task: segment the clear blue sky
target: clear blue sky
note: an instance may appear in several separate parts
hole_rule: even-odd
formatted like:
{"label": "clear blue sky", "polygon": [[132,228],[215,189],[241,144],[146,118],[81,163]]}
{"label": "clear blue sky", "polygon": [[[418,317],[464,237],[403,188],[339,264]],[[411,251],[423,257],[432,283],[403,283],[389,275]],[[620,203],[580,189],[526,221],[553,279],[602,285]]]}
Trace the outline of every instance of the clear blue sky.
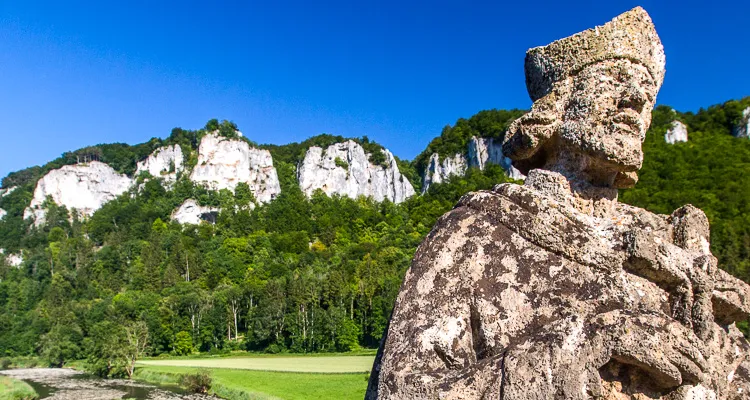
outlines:
{"label": "clear blue sky", "polygon": [[139,143],[155,136],[165,138],[173,127],[200,129],[209,118],[232,119],[246,135],[257,142],[283,144],[324,132],[349,136],[369,135],[402,158],[413,159],[446,124],[488,108],[530,107],[524,84],[523,61],[526,50],[605,22],[638,4],[650,12],[667,52],[667,74],[658,102],[686,111],[750,95],[749,2],[584,1],[515,1],[510,6],[501,1],[339,1],[239,1],[235,2],[69,1],[0,0],[0,176],[21,168],[47,162],[63,152],[98,143],[114,142]]}

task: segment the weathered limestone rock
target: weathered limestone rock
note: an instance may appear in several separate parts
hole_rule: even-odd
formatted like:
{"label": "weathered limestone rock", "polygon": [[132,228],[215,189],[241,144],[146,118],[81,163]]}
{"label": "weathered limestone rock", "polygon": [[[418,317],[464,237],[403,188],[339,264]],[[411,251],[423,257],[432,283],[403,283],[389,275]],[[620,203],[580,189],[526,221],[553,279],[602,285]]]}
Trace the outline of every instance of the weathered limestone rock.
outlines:
{"label": "weathered limestone rock", "polygon": [[213,190],[227,189],[233,192],[239,182],[247,183],[256,200],[262,203],[268,202],[277,196],[281,191],[277,173],[273,165],[271,154],[266,150],[251,148],[248,143],[242,140],[228,139],[213,133],[203,137],[199,146],[199,154],[198,161],[191,175],[191,180],[204,185]]}
{"label": "weathered limestone rock", "polygon": [[6,214],[7,216],[7,211],[6,211],[2,209],[0,209],[0,219],[4,218],[5,216]]}
{"label": "weathered limestone rock", "polygon": [[144,160],[137,163],[136,176],[143,172],[147,172],[154,177],[159,178],[163,178],[168,184],[176,180],[177,174],[183,171],[183,152],[179,145],[163,146],[156,150]]}
{"label": "weathered limestone rock", "polygon": [[438,153],[432,154],[429,161],[423,177],[423,186],[422,193],[425,193],[433,183],[439,183],[443,182],[452,176],[459,176],[465,174],[468,168],[478,168],[483,171],[488,163],[500,165],[506,172],[509,177],[513,179],[522,180],[525,176],[513,166],[511,160],[503,155],[502,150],[502,143],[492,138],[483,138],[471,137],[467,150],[467,155],[461,154],[456,154],[452,157],[444,158],[441,164]]}
{"label": "weathered limestone rock", "polygon": [[182,224],[199,224],[203,221],[211,222],[215,222],[216,216],[219,212],[218,208],[200,206],[196,200],[192,199],[188,199],[176,210],[172,213],[171,218],[176,221]]}
{"label": "weathered limestone rock", "polygon": [[301,189],[307,196],[311,196],[315,190],[320,189],[328,195],[337,194],[355,198],[359,196],[371,197],[377,201],[389,200],[395,203],[402,202],[415,193],[411,183],[400,172],[395,159],[389,150],[384,150],[387,167],[372,164],[361,145],[350,140],[345,142],[331,145],[324,150],[316,146],[310,147],[307,151],[304,159],[298,169],[298,179]]}
{"label": "weathered limestone rock", "polygon": [[7,265],[15,267],[19,267],[23,262],[23,258],[21,254],[12,254],[14,253],[9,254],[5,254],[5,253],[4,249],[0,249],[0,256],[4,257],[7,264]]}
{"label": "weathered limestone rock", "polygon": [[733,134],[736,137],[746,138],[750,137],[750,106],[743,111],[742,117],[738,124],[734,127]]}
{"label": "weathered limestone rock", "polygon": [[687,128],[681,121],[676,120],[672,122],[670,127],[665,134],[665,141],[670,144],[673,144],[679,142],[688,142],[688,135]]}
{"label": "weathered limestone rock", "polygon": [[433,153],[430,158],[423,176],[423,182],[422,193],[426,192],[432,184],[445,182],[450,177],[463,175],[467,169],[467,162],[466,157],[462,154],[456,154],[452,157],[445,157],[440,163],[440,157],[438,153]]}
{"label": "weathered limestone rock", "polygon": [[17,187],[16,186],[12,186],[14,187],[4,188],[0,189],[0,198],[4,197],[8,195],[17,189]]}
{"label": "weathered limestone rock", "polygon": [[125,175],[119,174],[107,164],[95,161],[86,164],[66,165],[59,169],[52,170],[39,180],[29,207],[24,211],[24,218],[33,218],[37,226],[44,224],[46,213],[43,204],[49,195],[56,204],[65,206],[69,210],[76,209],[83,217],[90,216],[104,204],[125,192],[132,186],[132,180]]}
{"label": "weathered limestone rock", "polygon": [[717,268],[717,259],[710,253],[708,220],[703,212],[688,204],[666,217],[617,202],[618,188],[634,185],[642,159],[641,147],[664,70],[663,48],[646,11],[638,7],[601,26],[529,51],[526,64],[527,86],[534,103],[532,111],[511,125],[502,150],[527,177],[524,185],[502,184],[489,191],[466,194],[452,211],[442,217],[418,249],[403,284],[371,374],[366,399],[669,399],[745,399],[750,388],[750,346],[733,322],[750,318],[750,287]]}

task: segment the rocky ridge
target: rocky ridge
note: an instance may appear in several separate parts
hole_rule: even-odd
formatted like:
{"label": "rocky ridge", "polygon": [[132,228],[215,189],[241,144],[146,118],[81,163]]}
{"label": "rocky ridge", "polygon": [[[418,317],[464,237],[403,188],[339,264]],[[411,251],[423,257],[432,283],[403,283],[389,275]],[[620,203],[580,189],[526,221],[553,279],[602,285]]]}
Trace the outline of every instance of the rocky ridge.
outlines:
{"label": "rocky ridge", "polygon": [[119,174],[107,164],[96,161],[84,164],[67,165],[48,173],[38,181],[30,204],[24,213],[24,218],[33,218],[37,226],[43,224],[45,220],[46,212],[42,205],[48,196],[58,205],[62,205],[69,209],[75,209],[83,216],[90,216],[104,204],[125,192],[132,186],[133,181],[125,175]]}
{"label": "rocky ridge", "polygon": [[261,203],[267,203],[280,194],[281,190],[276,170],[273,165],[272,157],[269,151],[250,147],[248,143],[242,140],[225,138],[213,133],[203,137],[200,143],[198,161],[189,178],[194,182],[213,190],[227,189],[233,192],[239,182],[247,183],[256,200]]}
{"label": "rocky ridge", "polygon": [[513,166],[510,159],[504,156],[502,152],[502,143],[492,138],[482,138],[472,137],[468,143],[466,155],[462,154],[456,154],[451,157],[445,157],[440,162],[440,155],[436,153],[431,155],[426,168],[423,174],[423,184],[422,193],[426,192],[432,184],[444,182],[452,176],[459,176],[465,174],[468,168],[478,168],[483,171],[488,163],[500,165],[506,172],[510,178],[519,180],[524,179],[524,175]]}
{"label": "rocky ridge", "polygon": [[687,128],[685,124],[675,119],[671,124],[664,137],[666,142],[670,144],[674,144],[678,142],[688,142],[688,133]]}
{"label": "rocky ridge", "polygon": [[742,116],[738,124],[734,128],[732,133],[735,137],[746,138],[750,137],[750,106],[743,111]]}
{"label": "rocky ridge", "polygon": [[416,193],[411,184],[400,172],[394,157],[389,150],[384,150],[386,167],[372,164],[362,145],[350,140],[345,142],[332,144],[325,149],[315,146],[309,147],[298,169],[298,181],[301,189],[308,197],[312,195],[314,191],[319,189],[328,195],[337,194],[354,198],[361,196],[371,197],[377,201],[388,200],[395,203],[402,202]]}
{"label": "rocky ridge", "polygon": [[175,181],[178,173],[184,171],[183,159],[184,159],[182,150],[179,145],[163,146],[156,150],[145,159],[137,163],[136,176],[143,172],[147,172],[154,177],[159,178],[163,178],[166,182],[170,183]]}

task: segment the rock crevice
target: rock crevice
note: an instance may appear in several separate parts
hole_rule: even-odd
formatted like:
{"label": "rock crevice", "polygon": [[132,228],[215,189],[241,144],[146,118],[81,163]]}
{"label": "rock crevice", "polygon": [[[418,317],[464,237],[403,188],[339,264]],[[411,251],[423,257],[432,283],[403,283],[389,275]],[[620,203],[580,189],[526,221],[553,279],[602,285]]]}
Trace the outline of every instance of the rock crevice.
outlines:
{"label": "rock crevice", "polygon": [[441,162],[439,154],[433,152],[423,175],[423,184],[422,193],[426,193],[431,185],[437,183],[441,183],[453,176],[460,176],[466,173],[468,168],[478,168],[483,171],[488,164],[495,164],[501,166],[509,177],[513,179],[520,180],[524,179],[524,175],[513,166],[511,160],[503,155],[502,148],[502,142],[492,138],[482,138],[472,137],[467,146],[467,150],[465,154],[456,154],[451,157],[445,157]]}
{"label": "rock crevice", "polygon": [[350,140],[342,143],[338,143],[328,146],[325,150],[320,147],[314,146],[308,149],[303,160],[299,166],[297,175],[300,188],[309,198],[318,188],[328,195],[337,194],[353,198],[361,196],[370,197],[377,201],[388,200],[395,203],[402,202],[415,193],[411,183],[400,172],[395,158],[390,151],[384,149],[385,161],[385,166],[375,165],[370,162],[369,158],[362,146]]}
{"label": "rock crevice", "polygon": [[246,183],[258,202],[265,203],[270,201],[280,194],[281,190],[278,176],[269,151],[251,147],[248,143],[243,140],[223,138],[214,132],[203,137],[200,143],[198,161],[191,174],[190,179],[197,184],[201,184],[212,190],[228,189],[233,193],[239,183]]}

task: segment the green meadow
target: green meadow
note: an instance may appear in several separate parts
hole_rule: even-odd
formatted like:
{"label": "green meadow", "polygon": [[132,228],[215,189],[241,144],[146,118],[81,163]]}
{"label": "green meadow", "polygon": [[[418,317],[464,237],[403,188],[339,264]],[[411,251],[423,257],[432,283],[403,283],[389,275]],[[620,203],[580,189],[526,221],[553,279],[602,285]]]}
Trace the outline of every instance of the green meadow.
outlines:
{"label": "green meadow", "polygon": [[[323,373],[264,371],[246,368],[257,366],[245,358],[228,358],[224,359],[164,360],[163,363],[192,362],[195,366],[147,365],[154,362],[140,362],[135,374],[136,379],[147,382],[163,384],[176,384],[182,374],[195,372],[202,369],[210,372],[212,379],[212,393],[222,398],[236,400],[254,400],[339,399],[343,400],[364,398],[369,373],[364,372],[344,373]],[[282,357],[277,358],[263,357],[252,361],[266,360],[275,362],[261,365],[277,368],[293,368],[311,370],[318,364],[321,370],[329,370],[335,360],[328,360],[329,357]],[[357,357],[330,357],[335,359]],[[298,358],[304,359],[302,364]]]}

